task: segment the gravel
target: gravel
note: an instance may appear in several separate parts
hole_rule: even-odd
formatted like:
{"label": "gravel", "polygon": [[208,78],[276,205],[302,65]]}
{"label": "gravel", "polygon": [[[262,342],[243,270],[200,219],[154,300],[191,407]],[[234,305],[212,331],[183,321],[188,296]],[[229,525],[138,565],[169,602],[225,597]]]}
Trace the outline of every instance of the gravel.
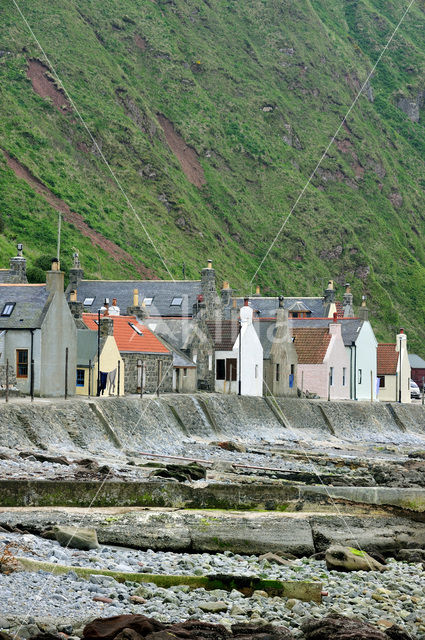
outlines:
{"label": "gravel", "polygon": [[[81,578],[72,570],[65,575],[55,576],[44,571],[0,574],[1,609],[0,628],[14,628],[18,619],[29,625],[40,619],[59,620],[72,619],[74,627],[72,633],[90,617],[106,617],[124,613],[141,613],[165,622],[175,622],[191,618],[227,624],[245,621],[265,621],[290,627],[296,635],[300,635],[299,626],[306,616],[321,617],[332,611],[364,620],[379,626],[387,621],[399,624],[414,637],[420,637],[425,631],[425,575],[421,564],[410,564],[389,560],[388,570],[382,573],[368,572],[339,573],[327,570],[324,561],[304,558],[293,562],[293,566],[283,566],[259,560],[257,556],[240,556],[228,552],[217,554],[181,554],[166,552],[141,551],[106,546],[87,552],[61,548],[58,543],[33,536],[6,533],[0,535],[0,551],[9,540],[31,549],[22,555],[75,566],[90,566],[94,571],[89,580]],[[216,573],[251,575],[289,580],[320,580],[329,595],[319,604],[278,597],[268,597],[262,592],[256,592],[249,598],[236,591],[217,590],[208,592],[203,589],[190,590],[184,585],[164,589],[149,583],[141,585],[131,582],[120,584],[110,577],[95,574],[101,567],[120,571],[143,572],[189,575]],[[146,601],[138,603],[130,601],[135,594]],[[112,602],[93,601],[94,597],[111,598]]]}

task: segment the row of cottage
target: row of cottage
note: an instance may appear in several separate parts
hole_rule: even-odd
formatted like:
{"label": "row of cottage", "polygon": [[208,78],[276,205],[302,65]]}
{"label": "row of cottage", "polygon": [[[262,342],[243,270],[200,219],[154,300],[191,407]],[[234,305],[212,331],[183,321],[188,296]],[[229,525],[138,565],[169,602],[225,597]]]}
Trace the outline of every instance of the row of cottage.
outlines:
{"label": "row of cottage", "polygon": [[57,260],[53,260],[44,284],[28,284],[22,246],[18,244],[18,255],[10,260],[10,268],[0,270],[0,388],[4,391],[6,384],[22,393],[38,396],[91,395],[109,395],[163,392],[191,392],[201,390],[257,396],[265,395],[286,396],[305,395],[333,399],[380,400],[410,402],[410,371],[406,336],[401,329],[394,343],[377,344],[364,299],[356,316],[353,309],[353,298],[348,284],[342,301],[337,300],[332,280],[321,297],[263,297],[258,289],[252,297],[236,297],[226,281],[217,293],[215,271],[210,260],[198,280],[168,281],[154,280],[114,281],[85,279],[77,253],[69,276],[69,285],[64,291],[64,275]]}

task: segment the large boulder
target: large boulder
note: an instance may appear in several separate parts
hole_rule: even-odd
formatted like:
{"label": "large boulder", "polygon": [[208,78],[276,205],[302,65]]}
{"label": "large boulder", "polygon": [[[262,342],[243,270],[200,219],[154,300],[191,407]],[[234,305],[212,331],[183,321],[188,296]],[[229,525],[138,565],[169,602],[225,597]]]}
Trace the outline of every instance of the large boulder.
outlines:
{"label": "large boulder", "polygon": [[328,570],[349,571],[382,571],[387,570],[385,566],[373,558],[365,552],[351,547],[346,547],[338,545],[333,545],[327,549],[325,556],[326,563]]}
{"label": "large boulder", "polygon": [[319,619],[309,619],[300,626],[306,640],[388,640],[388,636],[376,628],[357,619],[353,619],[337,614],[330,614],[329,616]]}
{"label": "large boulder", "polygon": [[57,541],[58,541],[61,546],[73,548],[81,550],[87,550],[99,548],[99,545],[95,528],[84,528],[60,525],[62,526],[55,526],[53,530]]}
{"label": "large boulder", "polygon": [[417,548],[413,548],[411,549],[401,549],[397,555],[397,559],[400,560],[415,563],[425,562],[425,549]]}

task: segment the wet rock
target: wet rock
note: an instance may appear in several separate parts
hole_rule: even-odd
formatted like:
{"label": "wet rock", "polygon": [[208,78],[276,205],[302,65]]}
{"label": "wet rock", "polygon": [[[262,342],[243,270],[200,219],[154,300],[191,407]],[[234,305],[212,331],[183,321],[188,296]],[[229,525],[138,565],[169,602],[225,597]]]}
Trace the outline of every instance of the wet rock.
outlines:
{"label": "wet rock", "polygon": [[334,545],[327,550],[325,558],[327,567],[330,570],[347,571],[381,571],[385,570],[385,567],[365,552],[349,547],[345,547],[338,545]]}
{"label": "wet rock", "polygon": [[199,608],[203,611],[210,613],[217,613],[227,611],[228,607],[228,606],[225,602],[221,601],[209,601],[211,602],[206,602],[199,605]]}
{"label": "wet rock", "polygon": [[194,462],[189,464],[171,464],[167,465],[163,468],[154,470],[150,475],[153,477],[174,478],[179,482],[196,481],[196,480],[205,479],[206,475],[206,468]]}
{"label": "wet rock", "polygon": [[319,620],[308,619],[301,627],[306,640],[387,640],[387,636],[382,632],[374,627],[357,619],[352,619],[337,614],[333,614]]}
{"label": "wet rock", "polygon": [[269,562],[278,564],[283,565],[292,566],[293,562],[290,561],[285,559],[278,555],[270,552],[267,553],[260,556],[259,557],[259,561],[266,560]]}
{"label": "wet rock", "polygon": [[55,534],[55,537],[61,546],[83,550],[87,550],[99,548],[97,537],[96,530],[92,528],[83,528],[64,526],[55,526],[53,530]]}
{"label": "wet rock", "polygon": [[398,553],[396,559],[409,562],[421,562],[425,561],[425,549],[417,548],[412,549],[401,549]]}
{"label": "wet rock", "polygon": [[247,449],[245,445],[241,443],[233,441],[223,441],[221,442],[216,442],[217,446],[225,450],[230,451],[244,453],[248,450]]}

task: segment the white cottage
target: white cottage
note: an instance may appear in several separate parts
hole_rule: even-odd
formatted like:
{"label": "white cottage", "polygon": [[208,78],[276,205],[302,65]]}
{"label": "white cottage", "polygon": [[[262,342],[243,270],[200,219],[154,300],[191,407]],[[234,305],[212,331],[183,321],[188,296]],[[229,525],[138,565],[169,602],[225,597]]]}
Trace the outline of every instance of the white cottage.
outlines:
{"label": "white cottage", "polygon": [[263,378],[263,349],[259,338],[253,324],[253,309],[248,306],[248,298],[240,311],[240,317],[238,321],[230,320],[219,320],[206,323],[213,344],[215,364],[215,391],[223,393],[238,393],[249,396],[262,396]]}

